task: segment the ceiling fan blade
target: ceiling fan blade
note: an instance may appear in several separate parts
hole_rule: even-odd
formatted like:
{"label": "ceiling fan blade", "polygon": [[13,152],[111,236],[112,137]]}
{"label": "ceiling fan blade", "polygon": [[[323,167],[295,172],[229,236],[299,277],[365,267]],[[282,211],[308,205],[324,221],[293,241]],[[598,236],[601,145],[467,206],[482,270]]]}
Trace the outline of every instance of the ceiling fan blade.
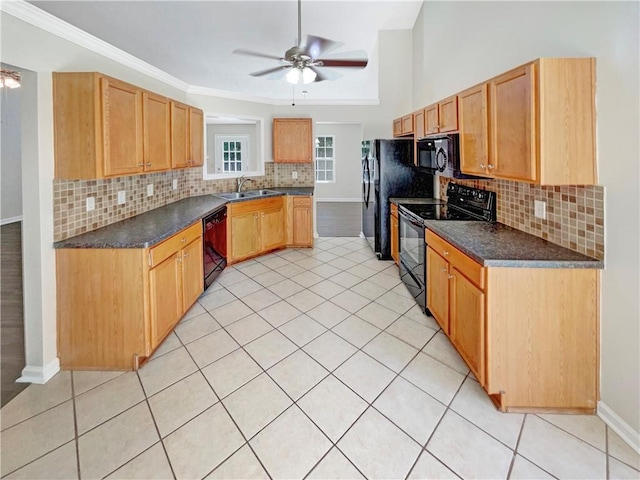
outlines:
{"label": "ceiling fan blade", "polygon": [[368,63],[368,59],[316,59],[317,66],[324,67],[334,67],[357,68],[365,68]]}
{"label": "ceiling fan blade", "polygon": [[337,48],[345,44],[335,41],[328,39],[312,35],[307,35],[307,40],[304,49],[304,53],[313,59],[317,59],[321,55]]}
{"label": "ceiling fan blade", "polygon": [[231,53],[236,54],[238,54],[257,57],[264,58],[279,60],[282,60],[282,57],[274,55],[261,53],[262,52],[257,52],[245,49],[236,49]]}
{"label": "ceiling fan blade", "polygon": [[311,66],[306,67],[313,71],[316,75],[315,80],[314,78],[314,83],[320,82],[328,79],[329,78],[317,69],[312,66]]}
{"label": "ceiling fan blade", "polygon": [[272,68],[251,73],[250,74],[251,76],[258,77],[268,75],[291,68],[291,66],[289,65],[284,65]]}

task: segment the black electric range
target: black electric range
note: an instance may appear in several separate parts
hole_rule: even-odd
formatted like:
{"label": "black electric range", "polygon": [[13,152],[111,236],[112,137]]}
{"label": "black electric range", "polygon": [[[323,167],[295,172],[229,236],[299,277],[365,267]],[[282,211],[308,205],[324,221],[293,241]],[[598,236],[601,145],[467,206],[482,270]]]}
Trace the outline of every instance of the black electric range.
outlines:
{"label": "black electric range", "polygon": [[484,221],[491,222],[496,220],[496,193],[457,184],[449,183],[447,190],[448,202],[440,204],[422,204],[418,203],[400,204],[398,208],[399,218],[399,244],[400,272],[401,278],[418,303],[426,313],[430,313],[426,308],[426,249],[424,228],[424,220],[463,221]]}

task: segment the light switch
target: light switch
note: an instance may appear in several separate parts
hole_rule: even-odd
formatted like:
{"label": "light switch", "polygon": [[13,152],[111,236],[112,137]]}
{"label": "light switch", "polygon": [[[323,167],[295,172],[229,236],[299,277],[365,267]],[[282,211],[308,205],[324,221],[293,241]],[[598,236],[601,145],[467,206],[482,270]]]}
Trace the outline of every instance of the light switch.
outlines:
{"label": "light switch", "polygon": [[95,197],[87,197],[86,200],[86,212],[95,210]]}
{"label": "light switch", "polygon": [[297,179],[298,177],[298,172],[296,171],[292,171],[292,179]]}
{"label": "light switch", "polygon": [[148,184],[147,187],[147,196],[153,196],[154,192],[154,188],[153,184]]}
{"label": "light switch", "polygon": [[534,203],[534,216],[541,219],[546,220],[546,203],[545,201],[535,200]]}
{"label": "light switch", "polygon": [[172,182],[172,186],[173,190],[176,190],[178,186],[178,179],[176,179],[174,178]]}
{"label": "light switch", "polygon": [[126,200],[126,193],[123,189],[123,191],[118,191],[117,196],[117,204],[120,205],[125,204]]}

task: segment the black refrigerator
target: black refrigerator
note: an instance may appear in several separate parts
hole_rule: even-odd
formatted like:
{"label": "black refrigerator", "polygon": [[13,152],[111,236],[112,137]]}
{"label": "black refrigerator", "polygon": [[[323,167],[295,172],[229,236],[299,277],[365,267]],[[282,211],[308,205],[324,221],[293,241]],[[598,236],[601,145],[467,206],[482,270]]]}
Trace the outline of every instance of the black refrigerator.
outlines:
{"label": "black refrigerator", "polygon": [[425,170],[414,167],[413,144],[413,139],[376,139],[362,142],[362,233],[379,259],[386,260],[391,259],[390,244],[390,197],[412,197],[429,198],[433,197],[433,175]]}

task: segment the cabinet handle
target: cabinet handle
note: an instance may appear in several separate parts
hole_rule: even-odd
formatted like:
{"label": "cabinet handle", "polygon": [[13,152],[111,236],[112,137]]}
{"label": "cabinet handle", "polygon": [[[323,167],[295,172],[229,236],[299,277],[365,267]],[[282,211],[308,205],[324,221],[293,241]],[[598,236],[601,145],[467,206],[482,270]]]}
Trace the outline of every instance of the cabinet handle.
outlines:
{"label": "cabinet handle", "polygon": [[188,253],[184,253],[183,255],[183,259],[186,259],[187,258],[189,254]]}
{"label": "cabinet handle", "polygon": [[449,252],[447,251],[443,251],[443,255],[446,256],[450,255],[449,254]]}
{"label": "cabinet handle", "polygon": [[446,266],[445,268],[443,268],[442,267],[441,272],[446,272],[447,270]]}
{"label": "cabinet handle", "polygon": [[448,277],[449,281],[450,280],[454,278],[454,275],[449,274]]}
{"label": "cabinet handle", "polygon": [[186,238],[182,238],[181,241],[183,243],[187,242],[186,241]]}
{"label": "cabinet handle", "polygon": [[177,258],[176,256],[176,260],[178,263],[182,263],[182,257],[178,256]]}
{"label": "cabinet handle", "polygon": [[144,163],[139,163],[138,165],[139,167],[143,167],[144,165]]}
{"label": "cabinet handle", "polygon": [[480,163],[482,164],[479,165],[481,169],[485,169],[486,168],[484,164]]}
{"label": "cabinet handle", "polygon": [[148,167],[152,166],[151,165],[151,162],[147,162],[146,165]]}
{"label": "cabinet handle", "polygon": [[490,170],[496,168],[491,164],[489,164],[488,166],[488,170],[489,168]]}

